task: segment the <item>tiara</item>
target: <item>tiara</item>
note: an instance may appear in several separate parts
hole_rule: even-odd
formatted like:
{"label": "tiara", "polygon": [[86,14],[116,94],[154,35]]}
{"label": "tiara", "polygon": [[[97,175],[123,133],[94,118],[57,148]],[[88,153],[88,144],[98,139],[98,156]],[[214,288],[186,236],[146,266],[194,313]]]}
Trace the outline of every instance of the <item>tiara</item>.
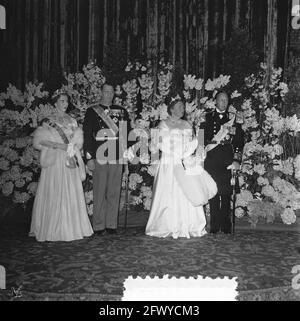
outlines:
{"label": "tiara", "polygon": [[66,90],[61,89],[57,89],[53,94],[51,98],[53,99],[59,95],[64,94],[64,95],[68,95],[69,96]]}

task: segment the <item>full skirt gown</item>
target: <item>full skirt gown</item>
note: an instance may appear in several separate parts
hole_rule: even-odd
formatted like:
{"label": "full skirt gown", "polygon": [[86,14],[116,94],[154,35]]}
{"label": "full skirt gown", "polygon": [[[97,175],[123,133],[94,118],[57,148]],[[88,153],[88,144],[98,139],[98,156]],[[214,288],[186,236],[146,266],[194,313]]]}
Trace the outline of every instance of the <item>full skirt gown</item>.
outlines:
{"label": "full skirt gown", "polygon": [[[52,149],[41,146],[40,141],[45,139],[62,143],[63,141],[55,129],[47,125],[43,125],[36,130],[34,138],[34,146],[41,150],[41,164],[42,168],[34,203],[30,231],[29,236],[35,236],[38,241],[69,241],[81,239],[90,236],[93,232],[87,212],[80,172],[79,168],[70,168],[66,166],[66,152],[58,149]],[[75,128],[75,137],[79,137],[80,142],[82,134],[79,128]],[[62,128],[70,135],[73,133],[69,128]]]}
{"label": "full skirt gown", "polygon": [[[206,234],[206,219],[203,207],[217,192],[216,184],[209,174],[201,166],[193,167],[189,172],[183,161],[184,157],[187,161],[197,146],[197,141],[194,140],[189,142],[185,136],[186,131],[177,129],[169,129],[164,121],[160,127],[164,132],[161,146],[162,154],[154,182],[152,202],[149,219],[146,228],[146,235],[164,238],[166,237],[181,238],[200,237]],[[185,162],[190,164],[191,162]]]}

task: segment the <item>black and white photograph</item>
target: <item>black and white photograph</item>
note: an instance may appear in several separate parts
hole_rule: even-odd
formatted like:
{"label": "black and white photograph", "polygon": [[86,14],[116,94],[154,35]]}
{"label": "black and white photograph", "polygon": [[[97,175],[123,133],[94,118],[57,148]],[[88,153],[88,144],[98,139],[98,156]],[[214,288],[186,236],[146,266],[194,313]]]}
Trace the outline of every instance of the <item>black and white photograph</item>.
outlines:
{"label": "black and white photograph", "polygon": [[[0,0],[0,301],[98,301],[97,317],[201,316],[203,309],[197,302],[204,301],[300,301],[300,0]],[[141,309],[129,308],[128,302],[144,302]],[[154,302],[178,301],[176,304],[150,304]]]}

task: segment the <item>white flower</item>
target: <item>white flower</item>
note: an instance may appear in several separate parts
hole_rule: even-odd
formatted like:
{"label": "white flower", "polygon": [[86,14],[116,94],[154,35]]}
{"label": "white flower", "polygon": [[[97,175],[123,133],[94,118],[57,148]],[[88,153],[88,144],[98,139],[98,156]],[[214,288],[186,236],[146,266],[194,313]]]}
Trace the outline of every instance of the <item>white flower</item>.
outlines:
{"label": "white flower", "polygon": [[251,141],[247,143],[246,143],[244,147],[244,155],[249,156],[253,155],[253,153],[257,152],[261,152],[263,148],[259,143],[258,145],[255,141]]}
{"label": "white flower", "polygon": [[218,89],[226,86],[230,81],[231,76],[224,75],[220,75],[216,80],[215,78],[216,88],[217,89]]}
{"label": "white flower", "polygon": [[257,141],[261,134],[260,131],[252,131],[251,134],[251,140],[253,141]]}
{"label": "white flower", "polygon": [[260,68],[264,70],[267,70],[267,64],[265,62],[261,62],[260,64]]}
{"label": "white flower", "polygon": [[245,163],[243,163],[242,168],[241,167],[243,173],[250,175],[253,175],[253,170],[252,165]]}
{"label": "white flower", "polygon": [[18,179],[20,180],[15,181],[15,185],[17,188],[21,188],[25,185],[25,181],[22,179]]}
{"label": "white flower", "polygon": [[282,133],[285,129],[285,122],[284,118],[281,117],[276,120],[276,121],[272,123],[273,129],[273,133],[278,136],[282,134]]}
{"label": "white flower", "polygon": [[261,176],[260,175],[257,179],[257,181],[258,185],[263,186],[263,185],[267,185],[269,184],[269,180],[268,179]]}
{"label": "white flower", "polygon": [[117,105],[121,106],[122,104],[122,99],[118,97],[116,97],[114,101],[114,104]]}
{"label": "white flower", "polygon": [[184,80],[183,80],[185,88],[188,89],[194,89],[196,85],[197,81],[196,77],[194,74],[193,76],[189,74],[190,75],[184,75]]}
{"label": "white flower", "polygon": [[286,83],[282,82],[280,82],[278,88],[280,91],[280,96],[282,97],[286,96],[286,95],[288,92],[289,91],[288,86]]}
{"label": "white flower", "polygon": [[273,197],[275,194],[276,193],[274,189],[271,185],[267,185],[263,186],[261,193],[262,194],[268,197],[274,198]]}
{"label": "white flower", "polygon": [[282,220],[284,224],[290,225],[296,222],[296,216],[294,212],[291,208],[285,208],[285,209],[281,215]]}
{"label": "white flower", "polygon": [[255,118],[253,117],[249,118],[244,118],[244,122],[242,126],[242,128],[245,132],[246,131],[250,128],[254,128],[253,129],[260,127],[259,126]]}
{"label": "white flower", "polygon": [[150,156],[149,155],[145,153],[146,154],[141,155],[140,158],[140,162],[143,164],[149,164],[150,160]]}
{"label": "white flower", "polygon": [[4,158],[2,156],[0,159],[0,170],[4,171],[8,170],[10,166],[10,162]]}
{"label": "white flower", "polygon": [[252,103],[251,99],[248,99],[244,101],[241,108],[243,109],[241,110],[247,110],[252,108]]}
{"label": "white flower", "polygon": [[152,190],[150,186],[143,185],[141,188],[141,191],[144,197],[151,198],[152,194]]}
{"label": "white flower", "polygon": [[132,69],[132,65],[128,64],[125,69],[126,72],[128,72]]}
{"label": "white flower", "polygon": [[206,101],[205,106],[205,108],[210,109],[215,109],[216,107],[215,101],[211,100],[207,100],[209,101]]}
{"label": "white flower", "polygon": [[241,175],[238,176],[239,184],[241,186],[243,186],[245,183],[244,177]]}
{"label": "white flower", "polygon": [[131,195],[131,199],[130,203],[134,204],[132,205],[137,205],[143,203],[142,195],[141,194],[137,196],[133,195]]}
{"label": "white flower", "polygon": [[241,92],[240,94],[236,89],[231,95],[231,99],[233,99],[241,96]]}
{"label": "white flower", "polygon": [[294,116],[290,117],[286,117],[285,122],[285,126],[288,131],[291,131],[291,134],[296,135],[299,131],[300,133],[300,118],[299,120],[295,114]]}
{"label": "white flower", "polygon": [[149,119],[151,115],[151,111],[143,110],[140,114],[141,118],[144,120],[149,120]]}
{"label": "white flower", "polygon": [[10,149],[6,155],[6,157],[9,161],[13,162],[17,160],[19,157],[18,153],[17,152],[17,151]]}
{"label": "white flower", "polygon": [[187,90],[186,92],[184,89],[183,94],[185,100],[189,100],[191,97],[190,92]]}
{"label": "white flower", "polygon": [[30,199],[30,195],[28,193],[24,192],[23,193],[16,191],[14,194],[14,201],[17,203],[25,203]]}
{"label": "white flower", "polygon": [[120,85],[117,85],[115,89],[115,94],[117,95],[121,95],[122,94],[122,90]]}
{"label": "white flower", "polygon": [[15,144],[16,148],[23,148],[27,146],[30,141],[28,137],[24,137],[26,138],[16,138],[16,142]]}
{"label": "white flower", "polygon": [[4,196],[8,196],[13,192],[14,184],[12,182],[8,182],[4,184],[2,188],[2,192]]}
{"label": "white flower", "polygon": [[129,177],[129,187],[131,190],[135,190],[137,186],[137,184],[142,182],[143,181],[142,176],[138,175],[140,174],[132,173]]}
{"label": "white flower", "polygon": [[235,107],[232,105],[230,105],[228,109],[228,113],[229,112],[231,117],[235,117],[233,116],[236,115],[237,111]]}
{"label": "white flower", "polygon": [[215,83],[210,79],[208,79],[205,85],[205,90],[209,91],[213,91],[215,88]]}
{"label": "white flower", "polygon": [[26,180],[28,182],[32,180],[33,172],[29,171],[26,171],[22,173],[22,178]]}
{"label": "white flower", "polygon": [[250,88],[254,86],[255,84],[255,78],[253,73],[252,75],[249,75],[251,76],[245,78],[245,82],[247,87]]}
{"label": "white flower", "polygon": [[274,149],[274,151],[275,155],[279,156],[282,155],[283,151],[283,147],[281,145],[277,144],[273,147]]}
{"label": "white flower", "polygon": [[237,207],[239,208],[236,208],[235,212],[235,216],[238,218],[242,218],[245,214],[245,212],[241,207]]}
{"label": "white flower", "polygon": [[203,104],[205,104],[208,99],[208,97],[204,97],[200,99],[200,103]]}
{"label": "white flower", "polygon": [[27,190],[32,194],[35,195],[36,191],[37,191],[38,183],[36,182],[32,182],[27,186]]}
{"label": "white flower", "polygon": [[283,161],[283,165],[282,172],[287,175],[293,175],[294,170],[293,163],[293,158],[289,157],[291,158],[286,159],[288,160]]}
{"label": "white flower", "polygon": [[195,101],[193,101],[189,103],[187,101],[186,106],[186,111],[188,114],[193,112],[196,108],[197,106]]}
{"label": "white flower", "polygon": [[20,167],[15,165],[15,166],[12,167],[10,171],[10,176],[13,181],[15,181],[19,179],[21,174],[20,169]]}
{"label": "white flower", "polygon": [[253,200],[253,196],[251,192],[247,190],[242,190],[240,194],[237,194],[237,198],[236,205],[237,207],[241,206],[242,207],[246,207],[249,202]]}
{"label": "white flower", "polygon": [[266,170],[264,164],[257,164],[255,165],[254,166],[254,172],[259,173],[257,174],[261,175],[265,174]]}
{"label": "white flower", "polygon": [[199,78],[199,80],[198,78],[195,85],[195,89],[197,90],[201,90],[203,86],[203,79]]}

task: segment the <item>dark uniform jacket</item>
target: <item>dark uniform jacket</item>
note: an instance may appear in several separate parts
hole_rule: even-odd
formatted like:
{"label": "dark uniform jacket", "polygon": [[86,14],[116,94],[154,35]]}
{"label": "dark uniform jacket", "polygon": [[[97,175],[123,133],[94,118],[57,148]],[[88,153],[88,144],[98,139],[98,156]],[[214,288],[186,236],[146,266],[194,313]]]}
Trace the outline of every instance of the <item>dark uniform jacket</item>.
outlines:
{"label": "dark uniform jacket", "polygon": [[[84,136],[84,143],[83,147],[84,153],[84,157],[86,161],[90,159],[96,159],[97,149],[103,144],[108,142],[106,139],[102,140],[97,140],[97,135],[99,139],[99,136],[103,137],[103,134],[108,136],[115,136],[109,128],[108,124],[101,118],[94,108],[99,108],[97,107],[89,107],[86,112],[83,126]],[[99,105],[110,117],[119,129],[116,140],[110,140],[109,139],[109,143],[113,144],[115,152],[111,158],[110,154],[110,161],[112,157],[117,160],[122,159],[124,150],[131,145],[128,141],[128,135],[130,131],[130,120],[127,110],[120,106],[113,105],[109,108],[103,105],[99,104]],[[108,150],[105,155],[108,156]]]}
{"label": "dark uniform jacket", "polygon": [[[231,170],[226,169],[235,160],[241,162],[241,157],[244,144],[244,137],[241,125],[235,121],[230,132],[219,145],[207,153],[207,156],[204,163],[205,168],[217,183],[219,194],[231,194],[232,190],[232,187],[230,183],[231,177]],[[216,110],[206,115],[206,121],[200,125],[204,132],[204,142],[205,146],[213,142],[213,139],[220,129],[222,125],[230,121],[228,110],[220,116],[220,113]]]}

